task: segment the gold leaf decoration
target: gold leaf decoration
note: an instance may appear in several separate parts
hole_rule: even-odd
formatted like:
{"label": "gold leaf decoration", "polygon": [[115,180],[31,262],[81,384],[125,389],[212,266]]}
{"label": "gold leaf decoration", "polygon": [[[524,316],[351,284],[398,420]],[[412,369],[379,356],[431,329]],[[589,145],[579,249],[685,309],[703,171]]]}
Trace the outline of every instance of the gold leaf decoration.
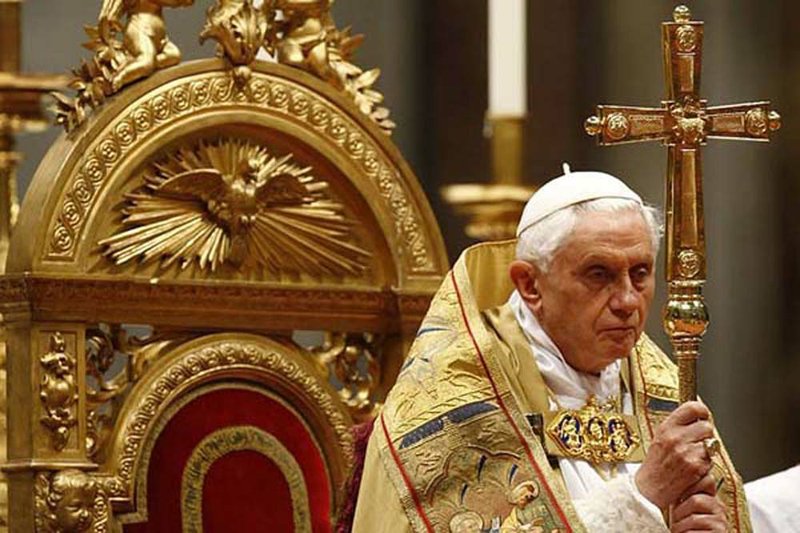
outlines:
{"label": "gold leaf decoration", "polygon": [[137,259],[144,263],[160,260],[163,269],[177,263],[183,270],[196,261],[200,268],[215,271],[225,262],[243,270],[265,268],[274,274],[286,272],[338,276],[356,275],[363,271],[369,254],[352,242],[351,223],[344,214],[342,205],[331,200],[327,193],[328,184],[314,177],[310,167],[302,167],[292,161],[292,154],[273,156],[265,147],[241,140],[202,141],[191,147],[184,146],[148,168],[144,174],[144,186],[126,195],[127,202],[123,209],[123,227],[114,235],[100,242],[106,256],[119,265]]}
{"label": "gold leaf decoration", "polygon": [[83,60],[78,68],[72,71],[74,78],[69,86],[77,94],[73,97],[54,92],[56,121],[69,132],[79,127],[85,120],[90,110],[98,107],[124,87],[150,75],[157,70],[176,65],[181,61],[181,52],[169,38],[163,15],[163,8],[174,8],[192,6],[195,0],[103,0],[98,17],[97,25],[86,25],[85,31],[90,40],[82,45],[94,54],[90,60]]}
{"label": "gold leaf decoration", "polygon": [[241,86],[247,81],[251,74],[249,66],[255,59],[258,52],[261,48],[265,39],[268,25],[267,15],[265,9],[254,7],[249,0],[217,0],[216,4],[208,9],[206,23],[200,35],[200,44],[209,38],[218,42],[218,55],[226,59],[234,68],[234,77]]}
{"label": "gold leaf decoration", "polygon": [[380,74],[380,69],[375,68],[365,71],[353,62],[352,57],[365,38],[362,34],[352,35],[350,26],[339,30],[330,12],[335,0],[268,0],[264,3],[270,13],[269,28],[266,35],[265,48],[280,63],[303,69],[329,83],[352,98],[359,110],[373,120],[386,134],[390,134],[396,125],[389,117],[390,111],[381,105],[385,97],[373,87]]}

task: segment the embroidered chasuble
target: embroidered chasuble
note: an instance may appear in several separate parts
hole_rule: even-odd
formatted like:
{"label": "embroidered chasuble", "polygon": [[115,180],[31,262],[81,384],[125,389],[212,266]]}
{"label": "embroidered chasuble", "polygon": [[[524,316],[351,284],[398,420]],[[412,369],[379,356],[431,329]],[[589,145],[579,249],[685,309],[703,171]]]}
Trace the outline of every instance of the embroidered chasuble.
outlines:
{"label": "embroidered chasuble", "polygon": [[[515,241],[478,244],[463,253],[438,291],[370,437],[354,522],[354,532],[510,532],[514,531],[575,532],[589,531],[580,521],[558,468],[558,457],[570,452],[570,446],[589,447],[592,430],[602,436],[602,428],[582,427],[586,419],[551,412],[547,389],[523,332],[506,302],[513,289],[507,269],[514,257]],[[608,450],[612,455],[621,448],[627,455],[625,461],[642,461],[657,426],[678,404],[677,368],[659,348],[643,334],[630,357],[623,362],[622,378],[633,399],[634,416],[629,417],[630,432],[619,433],[614,429],[623,422],[606,417]],[[724,447],[714,458],[713,475],[719,481],[718,497],[726,507],[730,531],[751,532],[742,485]]]}

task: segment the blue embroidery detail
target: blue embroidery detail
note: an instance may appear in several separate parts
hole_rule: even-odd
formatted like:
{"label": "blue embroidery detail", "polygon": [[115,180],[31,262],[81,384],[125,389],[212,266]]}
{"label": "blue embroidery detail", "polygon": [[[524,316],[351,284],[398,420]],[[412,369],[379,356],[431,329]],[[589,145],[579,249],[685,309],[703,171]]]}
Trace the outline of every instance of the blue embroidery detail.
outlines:
{"label": "blue embroidery detail", "polygon": [[398,449],[403,449],[416,443],[444,429],[444,418],[441,416],[416,428],[404,436]]}
{"label": "blue embroidery detail", "polygon": [[443,430],[445,418],[455,424],[459,424],[480,414],[492,411],[497,410],[497,406],[487,402],[475,402],[454,409],[412,430],[403,437],[399,446],[399,450],[413,445]]}
{"label": "blue embroidery detail", "polygon": [[475,403],[469,404],[457,408],[446,413],[446,415],[450,421],[457,424],[465,421],[473,417],[483,413],[496,410],[497,406],[491,404],[486,402],[479,402]]}
{"label": "blue embroidery detail", "polygon": [[481,455],[481,456],[478,463],[477,472],[477,480],[480,481],[481,479],[481,475],[487,459],[485,455]]}
{"label": "blue embroidery detail", "polygon": [[406,360],[401,367],[400,373],[401,372],[402,372],[412,365],[415,361],[419,360],[424,362],[426,363],[430,363],[430,360],[424,357],[418,356],[419,357],[414,357]]}
{"label": "blue embroidery detail", "polygon": [[678,406],[678,402],[670,400],[666,400],[658,398],[650,397],[648,400],[648,409],[658,411],[673,412]]}
{"label": "blue embroidery detail", "polygon": [[441,327],[436,327],[430,326],[432,327],[421,327],[418,331],[416,335],[416,337],[418,337],[424,334],[434,332],[445,331],[449,331],[449,328]]}

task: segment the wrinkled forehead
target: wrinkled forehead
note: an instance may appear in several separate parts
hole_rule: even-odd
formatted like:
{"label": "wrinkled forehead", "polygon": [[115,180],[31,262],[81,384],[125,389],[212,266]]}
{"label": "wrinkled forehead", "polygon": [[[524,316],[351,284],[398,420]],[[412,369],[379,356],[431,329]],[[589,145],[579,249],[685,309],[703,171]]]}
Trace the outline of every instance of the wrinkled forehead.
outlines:
{"label": "wrinkled forehead", "polygon": [[656,252],[653,241],[652,232],[642,212],[636,208],[610,212],[584,212],[579,214],[571,230],[566,236],[554,255],[568,254],[574,259],[579,259],[584,256],[593,254],[618,255],[640,259],[645,256],[654,256]]}

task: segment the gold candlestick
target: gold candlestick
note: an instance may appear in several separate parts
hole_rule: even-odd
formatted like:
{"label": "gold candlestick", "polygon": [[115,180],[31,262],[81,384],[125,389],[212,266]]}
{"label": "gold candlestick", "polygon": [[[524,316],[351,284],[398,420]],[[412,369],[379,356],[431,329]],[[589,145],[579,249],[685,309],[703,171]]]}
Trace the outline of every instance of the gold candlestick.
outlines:
{"label": "gold candlestick", "polygon": [[451,205],[458,214],[467,218],[465,232],[469,237],[483,241],[511,239],[515,237],[518,222],[525,204],[535,190],[535,187],[523,185],[523,146],[525,117],[519,116],[487,117],[490,135],[492,179],[489,183],[473,184],[456,184],[443,187],[441,192],[446,202]]}

